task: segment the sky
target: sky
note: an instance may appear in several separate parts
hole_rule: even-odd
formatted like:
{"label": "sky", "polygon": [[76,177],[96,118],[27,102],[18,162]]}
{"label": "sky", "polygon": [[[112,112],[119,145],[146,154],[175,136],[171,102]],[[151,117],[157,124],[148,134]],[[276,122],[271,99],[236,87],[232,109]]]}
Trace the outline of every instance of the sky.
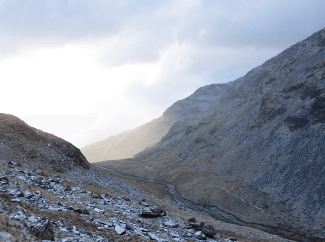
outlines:
{"label": "sky", "polygon": [[0,97],[0,112],[14,115],[22,119],[30,125],[63,138],[80,148],[108,137],[134,128],[161,116],[165,109],[178,100],[186,98],[201,86],[232,81],[244,75],[249,71],[289,47],[325,27],[325,0],[156,0],[122,0],[116,1],[102,0],[0,0],[0,78],[2,91]]}

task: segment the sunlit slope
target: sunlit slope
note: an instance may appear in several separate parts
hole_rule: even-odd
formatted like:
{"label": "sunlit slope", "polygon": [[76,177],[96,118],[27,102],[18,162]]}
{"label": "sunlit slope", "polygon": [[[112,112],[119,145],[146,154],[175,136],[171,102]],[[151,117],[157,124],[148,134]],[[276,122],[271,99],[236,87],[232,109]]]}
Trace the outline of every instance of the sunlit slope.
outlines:
{"label": "sunlit slope", "polygon": [[109,137],[106,139],[87,146],[81,149],[82,153],[86,156],[87,160],[91,162],[95,162],[107,160],[129,158],[142,151],[158,143],[167,133],[172,126],[177,121],[182,121],[193,124],[198,123],[202,118],[210,116],[213,111],[211,107],[220,97],[227,87],[226,83],[221,85],[211,85],[200,88],[190,96],[182,100],[178,101],[165,111],[162,116],[154,120],[132,130],[113,136]]}

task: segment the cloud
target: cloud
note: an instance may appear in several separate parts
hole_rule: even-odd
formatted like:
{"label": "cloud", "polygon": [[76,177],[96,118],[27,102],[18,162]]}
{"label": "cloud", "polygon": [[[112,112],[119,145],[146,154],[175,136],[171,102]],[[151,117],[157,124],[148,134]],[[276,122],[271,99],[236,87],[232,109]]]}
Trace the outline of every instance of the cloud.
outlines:
{"label": "cloud", "polygon": [[234,80],[293,44],[307,37],[325,26],[324,12],[325,2],[317,0],[306,1],[302,0],[273,1],[259,0],[222,0],[218,1],[194,0],[155,1],[143,0],[139,1],[123,0],[118,1],[98,0],[58,0],[54,1],[32,0],[1,0],[0,5],[0,78],[4,84],[6,92],[0,97],[0,101],[7,104],[2,111],[24,117],[28,115],[56,115],[64,117],[71,115],[84,117],[88,113],[98,113],[98,119],[92,127],[84,120],[83,130],[63,135],[80,147],[96,140],[133,128],[161,115],[164,110],[174,102],[191,94],[198,88],[207,84],[226,82]]}
{"label": "cloud", "polygon": [[308,3],[303,0],[273,1],[257,0],[246,1],[240,0],[220,1],[138,1],[124,0],[120,1],[82,0],[67,0],[49,1],[35,0],[31,1],[11,0],[3,3],[0,7],[1,52],[12,51],[43,46],[60,46],[73,42],[87,42],[100,43],[99,47],[103,53],[101,57],[111,65],[142,61],[147,62],[157,60],[161,52],[177,41],[181,44],[186,43],[203,46],[244,47],[250,46],[282,49],[324,27],[325,23],[322,10],[325,6],[325,2],[314,0]]}

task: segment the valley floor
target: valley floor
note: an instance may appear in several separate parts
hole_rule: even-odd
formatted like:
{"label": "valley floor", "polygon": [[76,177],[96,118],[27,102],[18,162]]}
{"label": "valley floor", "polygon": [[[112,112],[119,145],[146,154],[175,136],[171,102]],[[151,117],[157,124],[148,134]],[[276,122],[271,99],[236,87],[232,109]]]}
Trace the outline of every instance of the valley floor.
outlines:
{"label": "valley floor", "polygon": [[[78,168],[62,173],[55,173],[39,169],[33,164],[23,164],[2,160],[0,166],[0,241],[38,241],[42,240],[63,241],[179,241],[198,241],[202,239],[209,241],[288,241],[278,237],[255,229],[232,225],[217,221],[204,214],[180,206],[168,199],[164,200],[117,181],[109,176],[105,172],[92,167],[88,170]],[[209,235],[207,228],[213,228],[212,238],[207,238],[204,234]],[[195,222],[186,221],[193,217],[197,218]],[[200,229],[200,222],[204,222]],[[158,216],[155,212],[159,211]]]}

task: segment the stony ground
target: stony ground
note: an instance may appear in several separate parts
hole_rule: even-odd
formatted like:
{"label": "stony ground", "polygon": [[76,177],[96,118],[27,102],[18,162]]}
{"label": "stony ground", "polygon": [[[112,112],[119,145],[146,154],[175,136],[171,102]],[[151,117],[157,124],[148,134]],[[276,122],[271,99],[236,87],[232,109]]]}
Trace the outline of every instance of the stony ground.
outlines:
{"label": "stony ground", "polygon": [[82,169],[75,169],[66,173],[59,173],[42,171],[32,163],[26,162],[20,164],[14,161],[0,160],[0,241],[38,241],[42,240],[61,241],[191,241],[203,240],[208,241],[284,241],[285,240],[261,231],[214,221],[205,215],[179,206],[172,202],[164,201],[121,183],[111,178],[104,173],[92,168],[88,170]]}

